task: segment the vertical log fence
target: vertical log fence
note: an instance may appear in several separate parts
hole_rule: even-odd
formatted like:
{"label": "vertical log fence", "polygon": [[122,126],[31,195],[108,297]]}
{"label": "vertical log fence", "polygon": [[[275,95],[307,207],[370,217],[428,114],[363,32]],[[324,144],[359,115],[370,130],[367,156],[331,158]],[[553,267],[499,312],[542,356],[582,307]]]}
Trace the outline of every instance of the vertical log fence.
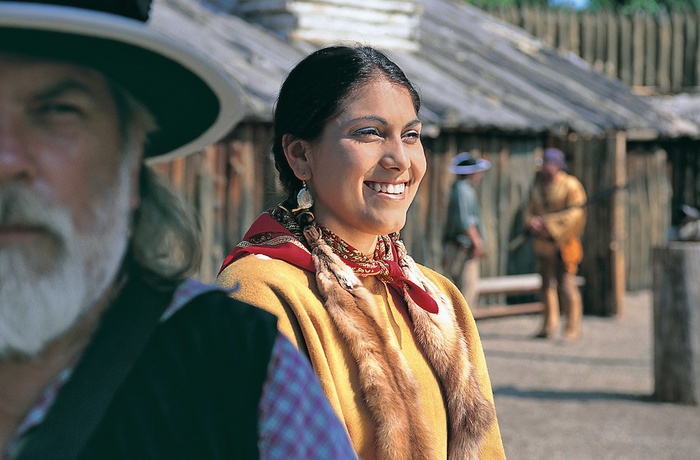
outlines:
{"label": "vertical log fence", "polygon": [[571,52],[579,56],[601,73],[619,79],[643,93],[659,93],[664,94],[697,91],[700,87],[700,10],[678,11],[668,12],[662,9],[658,14],[634,13],[591,12],[562,9],[552,10],[539,7],[502,7],[498,8],[485,8],[491,15],[522,28],[539,39],[563,52]]}

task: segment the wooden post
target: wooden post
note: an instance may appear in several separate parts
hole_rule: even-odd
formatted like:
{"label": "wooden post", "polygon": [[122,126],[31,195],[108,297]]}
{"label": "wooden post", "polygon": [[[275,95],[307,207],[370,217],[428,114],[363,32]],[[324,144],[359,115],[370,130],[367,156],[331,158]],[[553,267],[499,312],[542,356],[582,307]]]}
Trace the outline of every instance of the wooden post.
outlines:
{"label": "wooden post", "polygon": [[556,38],[557,36],[556,45],[557,49],[563,52],[567,51],[572,50],[571,39],[570,41],[569,30],[567,26],[568,18],[572,16],[569,12],[559,9],[556,14],[557,14],[556,23],[557,30],[556,31]]}
{"label": "wooden post", "polygon": [[595,55],[593,64],[596,71],[603,73],[605,70],[605,63],[607,59],[606,53],[607,47],[607,41],[608,31],[605,26],[606,22],[606,17],[602,14],[599,13],[595,15],[596,32],[595,45]]}
{"label": "wooden post", "polygon": [[632,52],[632,86],[642,86],[644,83],[644,45],[645,19],[643,14],[638,13],[633,16],[632,21]]}
{"label": "wooden post", "polygon": [[595,60],[595,31],[596,23],[595,18],[592,13],[585,12],[587,13],[583,13],[582,32],[583,37],[581,49],[582,51],[581,57],[586,61],[593,64]]}
{"label": "wooden post", "polygon": [[661,401],[697,405],[700,398],[700,282],[700,243],[692,242],[671,242],[667,246],[655,247],[653,261],[654,329],[654,398]]}
{"label": "wooden post", "polygon": [[681,92],[683,88],[683,81],[684,35],[685,14],[676,12],[674,12],[671,17],[672,31],[672,48],[671,71],[671,89],[675,92]]}
{"label": "wooden post", "polygon": [[658,17],[658,26],[659,30],[658,37],[658,67],[657,86],[659,91],[663,93],[669,92],[671,88],[671,79],[670,72],[671,64],[670,60],[672,55],[671,48],[671,43],[672,39],[671,32],[670,20],[667,13],[662,10]]}
{"label": "wooden post", "polygon": [[609,13],[607,15],[607,26],[604,28],[608,31],[607,40],[607,56],[605,68],[605,72],[610,78],[618,78],[619,63],[618,40],[618,21],[616,16]]}
{"label": "wooden post", "polygon": [[[611,298],[608,313],[618,316],[623,315],[626,286],[625,256],[624,252],[626,233],[625,192],[620,190],[612,196],[611,211],[611,235],[610,248]],[[626,142],[626,134],[623,130],[611,134],[613,145],[611,152],[614,156],[611,163],[613,167],[613,179],[615,187],[622,187],[627,179],[626,163],[627,159]]]}
{"label": "wooden post", "polygon": [[631,38],[631,28],[630,19],[625,15],[620,15],[620,45],[619,76],[622,81],[630,85],[632,84],[632,50],[633,48]]}
{"label": "wooden post", "polygon": [[556,14],[549,9],[542,13],[545,22],[544,27],[544,40],[549,46],[556,47],[557,38],[556,19]]}
{"label": "wooden post", "polygon": [[644,86],[655,87],[657,80],[657,47],[658,41],[657,36],[658,29],[655,21],[652,15],[646,13],[645,18],[645,27],[646,31],[645,36],[646,41],[643,53],[641,56],[637,56],[637,59],[644,60],[645,69],[644,72]]}
{"label": "wooden post", "polygon": [[[700,76],[700,46],[696,46],[694,49],[695,51],[695,55],[694,78],[693,81],[695,85],[698,80],[698,76]],[[696,24],[700,23],[700,11],[697,10],[695,20]],[[699,34],[700,36],[700,31]]]}
{"label": "wooden post", "polygon": [[690,15],[686,17],[685,26],[686,24],[686,40],[684,48],[684,56],[683,71],[684,73],[683,86],[692,86],[696,84],[694,62],[695,64],[695,55],[697,47],[697,33],[698,27],[697,20],[697,16],[690,16]]}
{"label": "wooden post", "polygon": [[569,49],[581,57],[580,26],[581,28],[581,14],[578,12],[573,12],[571,14],[568,26],[569,30],[569,37],[570,47]]}
{"label": "wooden post", "polygon": [[521,27],[527,32],[531,34],[536,36],[537,28],[537,13],[535,9],[531,7],[523,7],[523,23]]}

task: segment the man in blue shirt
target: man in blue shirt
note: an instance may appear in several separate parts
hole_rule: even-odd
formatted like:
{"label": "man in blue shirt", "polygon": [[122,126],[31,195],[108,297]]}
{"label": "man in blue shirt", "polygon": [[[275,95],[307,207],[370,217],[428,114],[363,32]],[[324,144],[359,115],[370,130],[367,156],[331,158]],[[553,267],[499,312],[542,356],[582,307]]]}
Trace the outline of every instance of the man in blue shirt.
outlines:
{"label": "man in blue shirt", "polygon": [[485,235],[483,227],[481,208],[475,188],[477,187],[486,170],[490,169],[490,163],[483,159],[475,158],[468,152],[462,152],[453,158],[450,165],[450,172],[457,175],[450,192],[444,236],[443,266],[447,276],[460,288],[470,308],[476,308],[478,303],[479,259],[485,257]]}

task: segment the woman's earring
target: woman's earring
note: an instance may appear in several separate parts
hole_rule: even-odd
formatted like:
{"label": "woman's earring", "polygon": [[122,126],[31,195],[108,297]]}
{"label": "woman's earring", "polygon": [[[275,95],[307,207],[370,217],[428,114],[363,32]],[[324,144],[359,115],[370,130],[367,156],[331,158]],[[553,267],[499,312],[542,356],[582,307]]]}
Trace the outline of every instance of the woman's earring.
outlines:
{"label": "woman's earring", "polygon": [[308,189],[305,181],[303,181],[303,187],[299,191],[297,195],[297,206],[296,210],[308,209],[312,207],[314,202],[313,197],[309,189]]}

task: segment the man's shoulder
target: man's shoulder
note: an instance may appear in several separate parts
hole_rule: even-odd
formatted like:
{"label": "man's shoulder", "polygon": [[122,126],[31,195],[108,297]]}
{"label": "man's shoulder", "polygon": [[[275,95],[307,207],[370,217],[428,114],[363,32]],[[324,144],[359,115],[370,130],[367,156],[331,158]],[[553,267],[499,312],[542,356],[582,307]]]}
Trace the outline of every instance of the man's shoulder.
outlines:
{"label": "man's shoulder", "polygon": [[158,350],[166,350],[176,356],[185,357],[190,361],[202,361],[205,368],[207,363],[228,362],[245,362],[244,366],[260,367],[259,371],[264,375],[275,341],[278,336],[277,317],[259,308],[229,297],[227,291],[217,286],[202,284],[199,289],[192,289],[189,280],[186,285],[178,288],[169,307],[161,318],[149,343],[149,347]]}
{"label": "man's shoulder", "polygon": [[272,359],[275,343],[279,336],[275,317],[261,310],[230,298],[221,288],[204,285],[199,289],[188,281],[175,290],[176,294],[189,293],[180,300],[179,308],[170,311],[168,317],[163,317],[136,358],[90,442],[85,458],[141,458],[148,447],[148,458],[256,458],[258,430],[259,404]]}
{"label": "man's shoulder", "polygon": [[472,190],[474,189],[470,181],[466,179],[462,179],[455,182],[455,187],[461,190]]}
{"label": "man's shoulder", "polygon": [[562,170],[558,176],[563,183],[568,187],[582,187],[582,183],[577,177],[572,174]]}
{"label": "man's shoulder", "polygon": [[476,191],[468,180],[461,180],[457,182],[455,189],[455,193],[464,197],[476,197]]}
{"label": "man's shoulder", "polygon": [[261,309],[231,297],[231,292],[236,290],[237,286],[227,289],[220,286],[192,279],[188,279],[179,285],[174,294],[171,302],[161,319],[162,323],[178,322],[188,325],[205,323],[213,327],[222,327],[227,328],[234,325],[236,329],[250,328],[276,331],[277,317]]}
{"label": "man's shoulder", "polygon": [[260,313],[264,316],[269,314],[258,308],[229,296],[240,288],[237,284],[230,287],[225,287],[212,283],[207,283],[194,279],[187,279],[180,284],[174,292],[171,302],[162,319],[166,320],[176,312],[184,308],[225,308],[237,313],[241,313],[258,315]]}

